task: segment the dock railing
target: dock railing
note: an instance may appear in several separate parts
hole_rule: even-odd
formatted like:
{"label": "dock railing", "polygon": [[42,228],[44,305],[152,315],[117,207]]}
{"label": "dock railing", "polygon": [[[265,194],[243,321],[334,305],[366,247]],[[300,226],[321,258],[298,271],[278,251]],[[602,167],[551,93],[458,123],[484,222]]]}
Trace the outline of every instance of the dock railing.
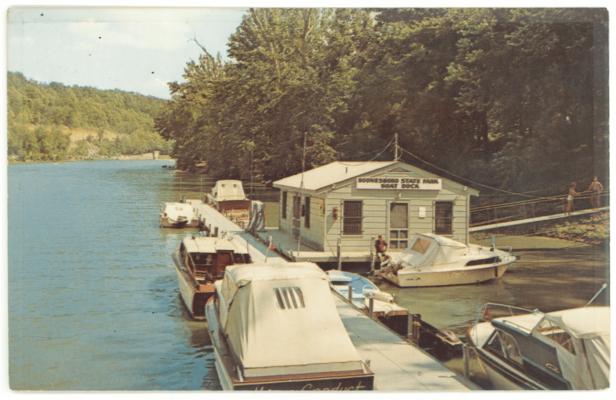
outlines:
{"label": "dock railing", "polygon": [[[471,207],[470,212],[470,226],[472,227],[491,224],[545,216],[564,212],[567,195],[555,195],[496,204],[488,204]],[[574,211],[589,210],[595,208],[591,203],[592,194],[583,191],[579,196],[574,197]],[[603,192],[599,196],[600,207],[604,205],[609,205],[609,192]]]}

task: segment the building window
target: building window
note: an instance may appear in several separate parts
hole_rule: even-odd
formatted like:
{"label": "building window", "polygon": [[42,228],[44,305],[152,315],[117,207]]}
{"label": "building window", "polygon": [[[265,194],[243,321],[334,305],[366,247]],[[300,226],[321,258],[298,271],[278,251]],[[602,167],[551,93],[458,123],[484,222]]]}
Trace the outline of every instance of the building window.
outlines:
{"label": "building window", "polygon": [[282,212],[282,218],[285,219],[287,218],[287,192],[283,191],[282,194],[282,206],[281,204]]}
{"label": "building window", "polygon": [[435,201],[435,234],[453,234],[452,220],[453,222],[453,202],[447,201]]}
{"label": "building window", "polygon": [[389,217],[390,229],[389,233],[390,241],[390,249],[406,249],[408,246],[408,203],[390,203],[390,213]]}
{"label": "building window", "polygon": [[308,197],[305,197],[305,201],[304,208],[305,206],[304,215],[304,225],[306,228],[310,228],[310,205],[311,207],[310,201],[310,197],[306,196]]}
{"label": "building window", "polygon": [[344,201],[343,208],[343,234],[348,235],[355,235],[362,234],[362,201]]}

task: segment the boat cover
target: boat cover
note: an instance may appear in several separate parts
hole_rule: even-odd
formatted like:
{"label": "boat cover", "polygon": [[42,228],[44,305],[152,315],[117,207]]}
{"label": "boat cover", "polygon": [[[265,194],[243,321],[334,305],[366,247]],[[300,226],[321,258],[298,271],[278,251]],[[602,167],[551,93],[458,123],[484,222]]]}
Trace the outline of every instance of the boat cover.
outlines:
{"label": "boat cover", "polygon": [[421,267],[452,263],[457,261],[468,253],[468,247],[461,243],[445,237],[431,234],[418,234],[411,236],[409,242],[409,247],[397,256],[397,262],[404,266]]}
{"label": "boat cover", "polygon": [[173,202],[169,202],[165,204],[163,212],[167,214],[167,216],[170,220],[177,221],[179,220],[179,217],[185,217],[190,223],[194,218],[194,213],[192,205],[187,203]]}
{"label": "boat cover", "polygon": [[[573,337],[574,353],[561,346],[556,346],[563,377],[571,383],[573,389],[603,389],[609,387],[610,362],[610,307],[604,306],[596,306],[592,307],[585,307],[549,313],[545,315],[544,319],[561,328]],[[533,331],[533,335],[538,337],[542,336],[536,327]],[[537,327],[541,326],[542,322],[538,322]]]}
{"label": "boat cover", "polygon": [[234,265],[226,268],[219,294],[219,312],[221,325],[225,333],[232,352],[242,365],[244,376],[249,377],[284,374],[361,370],[362,362],[345,329],[337,311],[326,274],[314,263],[288,263],[275,265],[257,264]]}
{"label": "boat cover", "polygon": [[212,191],[212,195],[214,199],[218,202],[222,201],[237,200],[247,200],[243,188],[241,180],[220,180],[215,183],[214,189],[213,187]]}

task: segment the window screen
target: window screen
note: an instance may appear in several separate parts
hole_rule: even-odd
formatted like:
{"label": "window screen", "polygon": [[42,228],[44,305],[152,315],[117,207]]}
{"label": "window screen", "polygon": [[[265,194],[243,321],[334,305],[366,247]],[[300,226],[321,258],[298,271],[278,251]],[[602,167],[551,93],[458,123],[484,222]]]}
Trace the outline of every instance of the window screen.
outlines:
{"label": "window screen", "polygon": [[343,234],[351,235],[356,234],[362,234],[362,201],[344,201],[343,208]]}
{"label": "window screen", "polygon": [[452,228],[453,212],[453,202],[445,201],[436,201],[435,204],[435,233],[440,234],[452,234],[453,230]]}

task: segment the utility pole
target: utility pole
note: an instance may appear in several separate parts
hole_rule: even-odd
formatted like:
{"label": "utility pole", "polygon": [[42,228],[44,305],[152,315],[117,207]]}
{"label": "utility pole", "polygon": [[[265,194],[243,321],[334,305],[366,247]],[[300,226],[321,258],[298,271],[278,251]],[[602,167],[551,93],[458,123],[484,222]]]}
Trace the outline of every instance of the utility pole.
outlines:
{"label": "utility pole", "polygon": [[304,132],[303,140],[302,161],[302,171],[300,185],[300,216],[298,230],[298,239],[297,248],[298,254],[301,250],[301,230],[302,218],[303,216],[301,212],[302,206],[302,197],[304,197],[302,192],[304,188],[304,180],[305,164],[306,150],[307,132]]}
{"label": "utility pole", "polygon": [[399,161],[399,152],[398,137],[398,133],[395,133],[394,136],[394,161]]}

